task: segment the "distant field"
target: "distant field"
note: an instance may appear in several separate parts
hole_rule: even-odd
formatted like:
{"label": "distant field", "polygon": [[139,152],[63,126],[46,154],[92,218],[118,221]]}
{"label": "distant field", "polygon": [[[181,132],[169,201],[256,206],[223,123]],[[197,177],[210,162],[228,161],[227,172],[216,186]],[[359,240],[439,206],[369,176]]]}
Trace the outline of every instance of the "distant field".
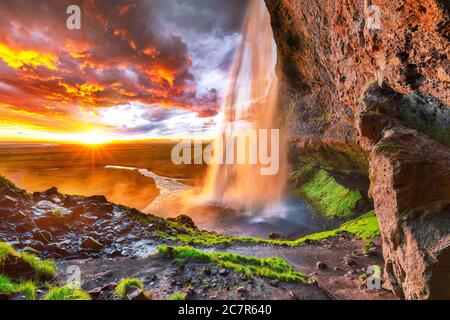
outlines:
{"label": "distant field", "polygon": [[178,179],[182,179],[191,184],[201,179],[205,171],[205,166],[199,165],[184,165],[178,166],[173,164],[170,157],[173,144],[166,143],[136,144],[114,144],[97,147],[78,145],[24,144],[14,144],[0,143],[0,173],[21,187],[31,192],[45,190],[56,185],[61,192],[69,194],[92,195],[100,194],[104,195],[111,201],[141,209],[146,207],[160,193],[151,178],[145,177],[134,171],[126,170],[109,169],[103,168],[108,165],[141,168],[147,169],[159,175]]}

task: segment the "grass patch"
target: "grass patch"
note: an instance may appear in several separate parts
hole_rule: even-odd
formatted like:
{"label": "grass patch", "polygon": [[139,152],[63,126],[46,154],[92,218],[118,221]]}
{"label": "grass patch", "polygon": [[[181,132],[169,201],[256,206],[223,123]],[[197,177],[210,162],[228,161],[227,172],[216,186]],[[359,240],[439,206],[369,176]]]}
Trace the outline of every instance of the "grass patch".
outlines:
{"label": "grass patch", "polygon": [[69,288],[67,285],[59,287],[51,288],[47,294],[45,295],[44,300],[60,300],[58,301],[67,300],[92,300],[92,299],[89,294],[85,291],[81,289],[79,289]]}
{"label": "grass patch", "polygon": [[0,268],[6,259],[10,256],[15,256],[29,264],[31,268],[35,271],[37,278],[44,277],[52,277],[56,275],[57,268],[54,262],[50,260],[43,260],[33,255],[26,253],[20,253],[16,252],[12,246],[6,243],[0,242]]}
{"label": "grass patch", "polygon": [[313,177],[310,181],[306,182],[300,189],[300,192],[316,207],[325,215],[330,218],[346,218],[352,215],[352,211],[363,198],[359,191],[352,191],[337,183],[335,179],[329,175],[327,171],[320,169]]}
{"label": "grass patch", "polygon": [[144,286],[141,280],[136,278],[125,278],[120,280],[119,284],[116,286],[115,291],[118,296],[122,299],[126,299],[129,289],[129,288],[133,286],[144,290]]}
{"label": "grass patch", "polygon": [[352,234],[358,238],[363,240],[367,239],[371,239],[376,237],[380,235],[380,233],[378,221],[374,211],[370,211],[362,216],[353,220],[347,222],[342,225],[338,228],[334,230],[317,233],[306,236],[296,240],[292,241],[296,245],[300,245],[306,242],[314,242],[324,240],[331,237],[337,236],[343,232],[347,232]]}
{"label": "grass patch", "polygon": [[43,275],[44,276],[53,276],[55,275],[57,270],[56,266],[54,262],[50,260],[42,260],[39,258],[33,255],[26,253],[20,253],[19,256],[25,261],[30,264],[35,271],[39,276]]}
{"label": "grass patch", "polygon": [[239,237],[220,235],[214,233],[185,228],[181,230],[176,229],[172,229],[171,235],[161,231],[157,233],[164,240],[180,242],[186,245],[191,245],[214,246],[221,245],[244,244],[262,244],[284,246],[299,246],[306,242],[317,242],[332,237],[337,236],[343,232],[348,232],[360,239],[370,239],[380,235],[378,222],[374,211],[370,211],[360,217],[344,223],[338,228],[333,230],[321,232],[305,236],[295,240],[272,240],[250,237]]}
{"label": "grass patch", "polygon": [[177,301],[186,300],[186,295],[184,293],[180,292],[177,292],[175,293],[168,298],[168,300],[175,300]]}
{"label": "grass patch", "polygon": [[12,282],[9,278],[5,276],[0,274],[0,293],[9,294],[25,294],[28,300],[35,300],[36,298],[36,285],[31,281],[25,281],[17,283]]}
{"label": "grass patch", "polygon": [[224,252],[206,252],[192,247],[184,246],[173,247],[161,246],[158,249],[159,254],[175,259],[183,259],[187,261],[208,262],[212,263],[224,268],[230,269],[236,272],[241,273],[250,278],[257,276],[291,282],[300,282],[311,283],[311,278],[299,272],[297,272],[287,263],[282,259],[277,257],[265,258],[259,258]]}
{"label": "grass patch", "polygon": [[6,243],[2,242],[0,242],[0,265],[2,264],[9,255],[11,255],[15,254],[15,252],[12,246]]}

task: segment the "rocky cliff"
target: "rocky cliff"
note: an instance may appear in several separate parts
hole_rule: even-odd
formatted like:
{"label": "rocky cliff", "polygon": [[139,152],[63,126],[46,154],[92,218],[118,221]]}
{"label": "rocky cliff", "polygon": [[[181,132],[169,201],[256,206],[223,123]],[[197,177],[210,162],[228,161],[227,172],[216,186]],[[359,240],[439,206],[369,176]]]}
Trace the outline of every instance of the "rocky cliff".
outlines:
{"label": "rocky cliff", "polygon": [[418,1],[412,0],[265,0],[272,18],[272,25],[279,52],[278,73],[283,83],[282,95],[283,111],[288,114],[290,139],[297,148],[321,161],[331,162],[333,166],[357,169],[369,173],[371,181],[370,194],[373,198],[382,233],[386,286],[402,298],[415,299],[450,298],[450,215],[450,2],[443,0]]}

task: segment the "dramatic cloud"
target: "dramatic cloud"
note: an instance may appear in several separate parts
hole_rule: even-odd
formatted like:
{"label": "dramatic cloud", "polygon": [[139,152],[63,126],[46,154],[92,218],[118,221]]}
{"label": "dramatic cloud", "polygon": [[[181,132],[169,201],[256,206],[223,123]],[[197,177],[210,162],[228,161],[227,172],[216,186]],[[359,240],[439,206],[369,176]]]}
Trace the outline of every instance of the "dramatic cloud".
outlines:
{"label": "dramatic cloud", "polygon": [[[152,126],[167,119],[151,118],[156,108],[177,108],[209,121],[217,112],[227,84],[227,73],[234,51],[239,40],[239,32],[247,4],[246,0],[171,0],[86,0],[82,1],[62,0],[11,0],[0,2],[0,106],[1,126],[8,124],[58,131],[66,129],[82,131],[104,125],[112,130],[137,131],[154,130],[145,121],[151,120]],[[130,123],[123,125],[119,123],[106,123],[101,116],[108,113],[108,107],[118,111],[127,106],[139,106],[139,113],[129,116]],[[82,30],[70,30],[66,28],[67,6],[78,3],[82,12]]]}

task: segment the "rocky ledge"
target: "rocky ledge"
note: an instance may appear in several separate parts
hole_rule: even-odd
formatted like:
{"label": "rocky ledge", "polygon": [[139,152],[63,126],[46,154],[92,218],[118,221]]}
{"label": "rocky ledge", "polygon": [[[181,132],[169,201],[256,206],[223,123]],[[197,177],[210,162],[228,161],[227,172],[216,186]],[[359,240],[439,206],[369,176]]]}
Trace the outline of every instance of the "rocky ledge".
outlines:
{"label": "rocky ledge", "polygon": [[[133,209],[111,203],[103,196],[85,197],[61,194],[55,187],[44,192],[37,192],[31,195],[13,185],[5,179],[0,179],[0,240],[12,244],[15,248],[33,252],[39,252],[40,256],[47,258],[60,259],[70,259],[130,256],[145,256],[158,242],[154,234],[157,230],[165,227],[165,220],[151,215],[145,215]],[[184,218],[178,221],[193,226],[192,220]]]}

